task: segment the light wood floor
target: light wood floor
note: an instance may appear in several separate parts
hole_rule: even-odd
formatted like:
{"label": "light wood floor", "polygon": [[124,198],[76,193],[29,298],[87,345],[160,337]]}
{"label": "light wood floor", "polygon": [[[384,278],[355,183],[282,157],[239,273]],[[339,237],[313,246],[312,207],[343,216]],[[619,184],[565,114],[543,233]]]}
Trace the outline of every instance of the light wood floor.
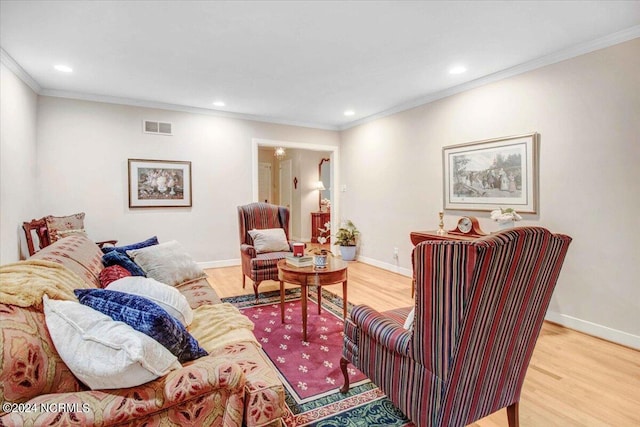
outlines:
{"label": "light wood floor", "polygon": [[[520,404],[520,427],[575,426],[640,426],[640,352],[546,322],[543,327],[526,376]],[[413,305],[410,295],[411,282],[409,278],[358,262],[350,262],[349,266],[348,301],[355,304],[366,304],[380,311]],[[247,279],[246,289],[242,290],[242,275],[240,266],[207,270],[209,281],[221,297],[253,293],[251,282]],[[474,427],[508,427],[506,410],[502,410],[473,424]],[[277,281],[265,281],[260,286],[260,292],[280,289]],[[341,284],[323,288],[341,296]]]}

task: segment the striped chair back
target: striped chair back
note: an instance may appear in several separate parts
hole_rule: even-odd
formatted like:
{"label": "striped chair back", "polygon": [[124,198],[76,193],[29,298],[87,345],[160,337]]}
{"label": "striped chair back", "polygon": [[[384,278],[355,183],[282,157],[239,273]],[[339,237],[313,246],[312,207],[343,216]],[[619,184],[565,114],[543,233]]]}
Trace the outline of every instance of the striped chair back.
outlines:
{"label": "striped chair back", "polygon": [[[463,426],[519,401],[525,374],[571,239],[569,236],[551,233],[544,228],[523,226],[471,242],[422,242],[413,250],[416,284],[415,323],[412,340],[413,359],[435,377],[436,381],[426,381],[417,397],[413,389],[411,400],[423,400],[420,412],[409,415],[418,425]],[[407,409],[412,405],[407,401]]]}
{"label": "striped chair back", "polygon": [[285,207],[259,202],[238,207],[240,242],[248,244],[252,246],[253,242],[248,232],[249,230],[260,229],[283,228],[288,241],[289,239],[289,210]]}

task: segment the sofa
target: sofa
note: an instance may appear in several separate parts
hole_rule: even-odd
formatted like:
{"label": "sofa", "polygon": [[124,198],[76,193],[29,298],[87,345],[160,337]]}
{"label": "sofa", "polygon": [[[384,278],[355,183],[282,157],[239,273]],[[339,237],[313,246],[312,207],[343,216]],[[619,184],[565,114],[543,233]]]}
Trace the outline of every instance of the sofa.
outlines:
{"label": "sofa", "polygon": [[[174,286],[186,299],[196,315],[188,330],[208,352],[208,355],[189,362],[159,378],[135,387],[103,390],[92,390],[77,379],[61,358],[50,336],[42,306],[22,306],[0,303],[0,398],[2,405],[0,416],[0,426],[78,425],[115,426],[145,425],[180,426],[279,426],[285,410],[284,386],[250,331],[251,339],[215,346],[209,345],[207,331],[215,327],[207,317],[207,310],[215,309],[221,301],[205,277]],[[66,274],[83,282],[87,288],[99,288],[103,253],[98,246],[83,235],[70,235],[34,254],[28,261],[38,260],[47,268],[62,265]],[[37,283],[39,277],[24,277],[29,281]]]}

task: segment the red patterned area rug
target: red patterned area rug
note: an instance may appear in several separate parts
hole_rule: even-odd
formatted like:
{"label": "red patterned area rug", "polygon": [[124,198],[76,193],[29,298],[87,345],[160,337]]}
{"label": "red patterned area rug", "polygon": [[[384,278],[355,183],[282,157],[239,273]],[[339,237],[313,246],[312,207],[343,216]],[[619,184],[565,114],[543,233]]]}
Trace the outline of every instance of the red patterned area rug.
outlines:
{"label": "red patterned area rug", "polygon": [[347,394],[340,393],[339,389],[343,383],[343,376],[339,365],[343,340],[342,298],[323,290],[322,311],[318,315],[316,290],[310,291],[310,300],[308,306],[307,341],[302,341],[302,326],[300,288],[287,290],[285,305],[285,323],[281,323],[280,297],[278,292],[261,293],[257,304],[253,295],[227,298],[223,299],[239,308],[255,325],[254,333],[285,385],[288,413],[285,421],[286,427],[316,426],[320,427],[339,426],[413,426],[410,422],[362,372],[349,365],[351,389]]}

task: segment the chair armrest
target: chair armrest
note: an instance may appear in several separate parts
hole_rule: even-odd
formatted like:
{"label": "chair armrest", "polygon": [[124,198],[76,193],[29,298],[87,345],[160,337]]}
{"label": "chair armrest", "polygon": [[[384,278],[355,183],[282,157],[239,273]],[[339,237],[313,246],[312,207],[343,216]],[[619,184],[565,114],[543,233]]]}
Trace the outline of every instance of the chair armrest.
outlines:
{"label": "chair armrest", "polygon": [[403,356],[408,357],[412,356],[412,342],[413,332],[405,329],[395,321],[383,315],[372,308],[365,305],[359,305],[354,307],[351,313],[351,319],[363,333],[383,346]]}
{"label": "chair armrest", "polygon": [[251,258],[255,258],[257,254],[257,252],[254,246],[246,244],[241,244],[241,253],[247,255]]}
{"label": "chair armrest", "polygon": [[99,390],[65,393],[55,393],[38,396],[25,403],[22,411],[10,413],[0,417],[0,425],[48,425],[55,417],[62,415],[60,423],[73,419],[79,420],[78,425],[122,425],[161,414],[166,417],[169,412],[179,417],[179,413],[190,412],[190,404],[197,410],[199,400],[209,395],[221,394],[223,402],[232,398],[231,405],[242,412],[245,378],[243,371],[237,364],[228,362],[222,358],[207,356],[153,381],[136,387],[103,391]]}
{"label": "chair armrest", "polygon": [[118,241],[116,240],[106,240],[108,241],[104,241],[94,242],[101,248],[106,245],[116,246],[114,245],[116,245]]}

